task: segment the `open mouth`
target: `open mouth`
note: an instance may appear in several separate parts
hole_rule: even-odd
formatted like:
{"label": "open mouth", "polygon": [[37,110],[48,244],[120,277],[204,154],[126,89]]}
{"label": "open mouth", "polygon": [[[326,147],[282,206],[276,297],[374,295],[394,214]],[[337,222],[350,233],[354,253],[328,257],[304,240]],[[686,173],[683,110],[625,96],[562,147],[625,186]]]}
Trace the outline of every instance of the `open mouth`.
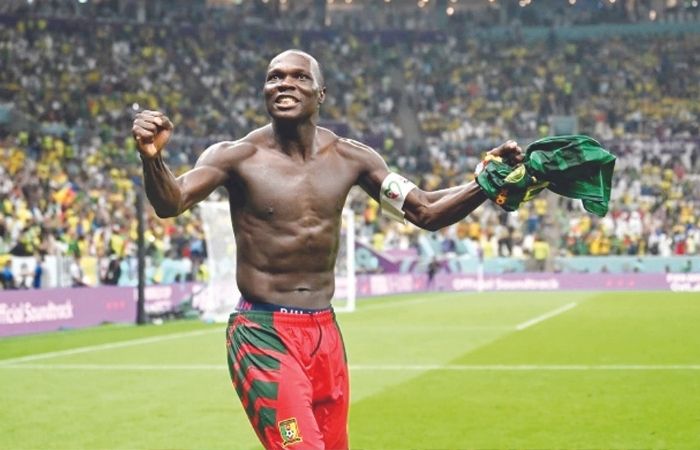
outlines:
{"label": "open mouth", "polygon": [[300,102],[295,98],[290,96],[280,96],[275,99],[275,104],[279,105],[280,106],[287,107],[295,105]]}

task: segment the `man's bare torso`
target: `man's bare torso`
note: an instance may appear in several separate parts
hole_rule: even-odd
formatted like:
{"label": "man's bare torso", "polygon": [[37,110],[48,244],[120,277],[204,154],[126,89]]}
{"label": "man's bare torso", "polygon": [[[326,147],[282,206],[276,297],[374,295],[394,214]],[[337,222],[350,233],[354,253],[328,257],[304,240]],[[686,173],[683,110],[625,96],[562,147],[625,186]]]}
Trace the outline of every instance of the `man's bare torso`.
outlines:
{"label": "man's bare torso", "polygon": [[[290,50],[271,59],[262,93],[272,123],[235,142],[222,142],[209,147],[199,158],[195,167],[176,178],[168,168],[161,154],[173,131],[174,125],[162,112],[145,110],[136,114],[132,129],[143,164],[145,191],[159,218],[177,216],[208,196],[217,186],[228,188],[232,222],[238,247],[237,281],[240,290],[246,299],[295,307],[322,308],[328,305],[334,291],[334,265],[338,250],[341,214],[348,192],[357,183],[375,200],[379,200],[381,185],[390,173],[386,163],[374,150],[360,143],[339,138],[331,132],[316,126],[320,108],[326,96],[322,73],[316,60],[304,52]],[[412,188],[396,207],[413,224],[429,230],[436,230],[461,220],[488,198],[475,182],[466,184],[432,192]],[[522,161],[522,151],[515,142],[510,141],[489,153],[497,157],[510,157],[515,164]]]}
{"label": "man's bare torso", "polygon": [[228,187],[232,222],[237,244],[237,280],[239,289],[245,299],[308,308],[321,308],[328,305],[334,291],[334,267],[339,245],[342,210],[348,193],[362,171],[362,152],[326,129],[318,128],[313,152],[305,159],[295,152],[286,153],[278,147],[269,126],[255,131],[242,140],[230,151],[236,154]]}

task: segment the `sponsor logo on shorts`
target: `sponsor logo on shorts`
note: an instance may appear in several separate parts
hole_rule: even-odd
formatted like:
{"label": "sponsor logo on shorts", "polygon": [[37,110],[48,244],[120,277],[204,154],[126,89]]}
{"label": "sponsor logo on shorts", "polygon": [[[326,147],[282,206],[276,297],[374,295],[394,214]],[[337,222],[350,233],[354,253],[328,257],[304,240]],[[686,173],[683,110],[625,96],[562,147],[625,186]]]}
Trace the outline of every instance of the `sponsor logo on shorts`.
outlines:
{"label": "sponsor logo on shorts", "polygon": [[289,418],[278,423],[278,427],[281,437],[283,441],[282,444],[284,447],[301,442],[302,442],[302,438],[300,435],[296,418]]}
{"label": "sponsor logo on shorts", "polygon": [[294,314],[304,314],[307,313],[303,310],[296,309],[290,308],[280,307],[279,310],[279,312],[283,313]]}

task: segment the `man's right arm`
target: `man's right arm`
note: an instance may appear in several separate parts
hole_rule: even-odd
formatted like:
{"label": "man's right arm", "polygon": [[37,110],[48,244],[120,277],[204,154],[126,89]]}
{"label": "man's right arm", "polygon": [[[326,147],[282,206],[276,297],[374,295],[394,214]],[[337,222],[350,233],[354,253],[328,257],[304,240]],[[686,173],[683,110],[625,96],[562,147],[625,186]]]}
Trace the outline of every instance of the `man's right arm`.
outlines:
{"label": "man's right arm", "polygon": [[176,178],[169,169],[162,158],[162,150],[172,134],[173,126],[169,119],[158,111],[144,111],[137,114],[132,130],[142,161],[146,195],[153,206],[157,215],[162,218],[177,216],[208,196],[214,189],[225,184],[229,175],[230,152],[225,151],[232,145],[229,141],[212,145],[198,159],[195,168]]}
{"label": "man's right arm", "polygon": [[193,169],[176,178],[168,168],[160,154],[153,158],[142,157],[145,190],[146,194],[156,213],[160,218],[174,217],[189,209],[195,204],[205,199],[214,189],[225,184],[229,174],[220,167],[213,165],[221,148],[228,143],[219,143],[208,148],[202,155]]}

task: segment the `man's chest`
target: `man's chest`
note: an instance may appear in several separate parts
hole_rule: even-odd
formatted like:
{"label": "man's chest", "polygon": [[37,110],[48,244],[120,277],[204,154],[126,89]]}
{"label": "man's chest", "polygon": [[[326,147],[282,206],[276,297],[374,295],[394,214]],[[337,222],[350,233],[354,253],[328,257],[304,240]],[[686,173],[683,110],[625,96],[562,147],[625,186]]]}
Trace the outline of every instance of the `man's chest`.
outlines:
{"label": "man's chest", "polygon": [[293,219],[308,213],[324,216],[338,213],[344,205],[346,196],[358,176],[339,158],[321,156],[309,161],[301,162],[279,158],[253,159],[242,165],[239,177],[243,190],[244,207],[256,215],[262,217],[273,215],[277,218]]}

